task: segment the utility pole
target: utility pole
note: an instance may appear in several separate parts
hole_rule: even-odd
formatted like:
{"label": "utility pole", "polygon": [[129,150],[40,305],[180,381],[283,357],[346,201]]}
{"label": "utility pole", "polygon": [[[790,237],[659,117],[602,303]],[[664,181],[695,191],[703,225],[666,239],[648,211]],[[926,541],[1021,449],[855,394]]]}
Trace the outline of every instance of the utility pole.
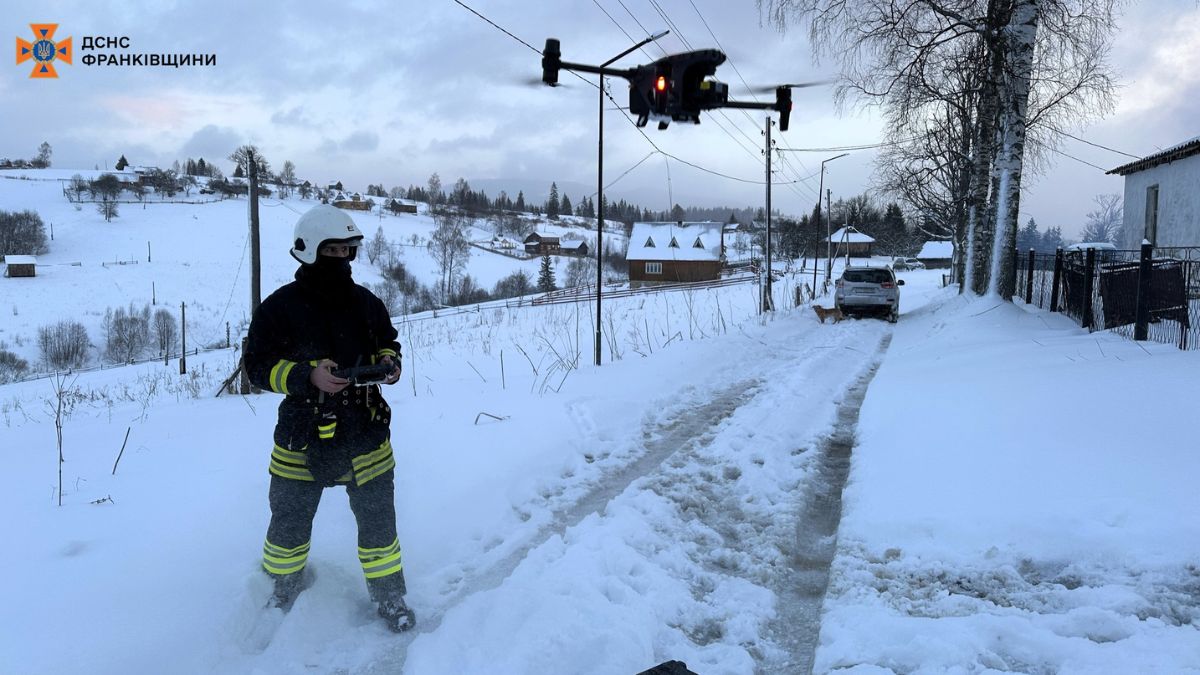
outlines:
{"label": "utility pole", "polygon": [[831,189],[826,189],[826,212],[827,234],[827,256],[826,283],[830,280],[832,273],[832,258],[831,235]]}
{"label": "utility pole", "polygon": [[186,304],[181,302],[181,356],[179,364],[180,374],[186,374]]}
{"label": "utility pole", "polygon": [[772,238],[771,191],[772,183],[771,160],[772,149],[771,130],[773,119],[768,115],[766,119],[765,130],[765,174],[766,193],[765,197],[766,207],[766,241],[765,245],[766,269],[766,277],[765,282],[762,286],[763,292],[763,298],[760,306],[761,312],[773,311],[772,280]]}
{"label": "utility pole", "polygon": [[247,154],[249,185],[249,191],[248,200],[251,253],[251,308],[251,317],[255,312],[261,303],[261,280],[260,247],[257,178],[257,157],[254,151],[248,149]]}

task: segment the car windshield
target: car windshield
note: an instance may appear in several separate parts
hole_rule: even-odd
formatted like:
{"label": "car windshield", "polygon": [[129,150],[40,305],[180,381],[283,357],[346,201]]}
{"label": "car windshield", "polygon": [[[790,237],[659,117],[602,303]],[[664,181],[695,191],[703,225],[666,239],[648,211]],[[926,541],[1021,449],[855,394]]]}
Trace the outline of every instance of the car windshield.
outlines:
{"label": "car windshield", "polygon": [[861,283],[889,283],[893,280],[887,270],[879,269],[848,269],[843,274],[843,279],[848,282]]}

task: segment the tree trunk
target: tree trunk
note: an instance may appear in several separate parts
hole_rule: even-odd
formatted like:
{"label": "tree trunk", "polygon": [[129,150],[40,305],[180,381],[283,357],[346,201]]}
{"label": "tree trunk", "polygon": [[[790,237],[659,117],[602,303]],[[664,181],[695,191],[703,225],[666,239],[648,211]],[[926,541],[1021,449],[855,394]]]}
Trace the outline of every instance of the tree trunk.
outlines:
{"label": "tree trunk", "polygon": [[992,251],[990,280],[987,292],[1009,300],[1015,288],[1015,251],[1028,107],[1033,67],[1034,51],[1042,0],[1015,0],[1011,17],[1003,33],[1006,75],[1001,113],[1002,142],[997,161],[1000,179],[995,212],[997,231]]}

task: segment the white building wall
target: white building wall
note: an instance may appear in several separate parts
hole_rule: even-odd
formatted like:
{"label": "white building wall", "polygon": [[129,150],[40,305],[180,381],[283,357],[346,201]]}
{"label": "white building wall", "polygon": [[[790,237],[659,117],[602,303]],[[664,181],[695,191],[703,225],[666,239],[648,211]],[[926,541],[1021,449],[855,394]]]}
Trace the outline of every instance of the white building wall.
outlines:
{"label": "white building wall", "polygon": [[1200,155],[1193,155],[1176,161],[1126,175],[1124,190],[1124,225],[1123,240],[1117,243],[1124,249],[1137,249],[1145,236],[1145,223],[1146,191],[1149,186],[1157,184],[1159,188],[1157,239],[1156,245],[1160,247],[1185,246],[1200,246]]}

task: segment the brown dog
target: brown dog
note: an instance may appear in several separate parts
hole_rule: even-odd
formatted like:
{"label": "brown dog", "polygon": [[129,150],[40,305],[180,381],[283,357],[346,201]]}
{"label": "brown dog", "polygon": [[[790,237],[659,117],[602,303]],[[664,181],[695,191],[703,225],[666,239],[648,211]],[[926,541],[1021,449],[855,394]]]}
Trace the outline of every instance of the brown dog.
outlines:
{"label": "brown dog", "polygon": [[811,306],[822,324],[828,316],[836,323],[840,321],[844,318],[844,313],[838,307],[827,308],[817,305]]}

